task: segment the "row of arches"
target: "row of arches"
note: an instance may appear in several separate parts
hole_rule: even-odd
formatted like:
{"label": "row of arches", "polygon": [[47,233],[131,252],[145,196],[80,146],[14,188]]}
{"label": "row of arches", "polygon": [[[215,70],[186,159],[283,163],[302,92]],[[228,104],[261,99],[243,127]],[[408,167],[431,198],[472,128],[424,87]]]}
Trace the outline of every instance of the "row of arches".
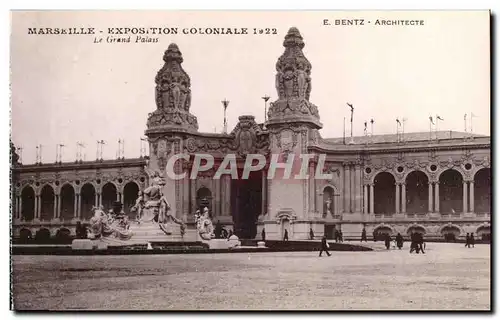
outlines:
{"label": "row of arches", "polygon": [[375,176],[373,185],[368,192],[368,187],[364,190],[367,194],[365,206],[366,213],[389,214],[396,212],[411,213],[439,212],[443,214],[449,214],[467,212],[485,213],[491,211],[491,168],[482,168],[476,172],[471,182],[464,181],[461,173],[453,169],[446,170],[439,177],[439,182],[435,184],[429,183],[429,179],[423,171],[414,171],[408,174],[404,183],[398,185],[393,175],[388,172],[381,172]]}
{"label": "row of arches", "polygon": [[[453,240],[465,235],[466,232],[456,225],[449,224],[440,228],[437,235],[433,236],[438,236],[439,235],[449,240]],[[491,237],[491,225],[481,225],[474,230],[475,236],[479,239],[483,239]],[[387,225],[383,225],[375,228],[373,234],[383,239],[383,235],[387,234],[393,237],[397,232]],[[406,229],[406,235],[410,236],[415,233],[419,233],[425,235],[428,233],[425,227],[421,225],[412,225]]]}
{"label": "row of arches", "polygon": [[123,194],[118,191],[116,186],[112,183],[107,183],[101,188],[101,193],[97,193],[95,188],[91,183],[87,183],[82,186],[79,193],[76,193],[72,185],[66,184],[61,187],[59,194],[56,194],[54,188],[49,185],[43,186],[38,197],[35,193],[35,189],[32,186],[28,185],[23,188],[20,196],[17,200],[16,209],[18,218],[26,221],[30,221],[36,218],[42,221],[49,221],[54,218],[58,218],[62,220],[70,220],[76,218],[86,220],[92,216],[91,210],[93,206],[101,205],[105,208],[111,208],[113,202],[117,200],[122,201],[126,212],[134,204],[139,192],[139,186],[135,181],[130,181],[124,185]]}

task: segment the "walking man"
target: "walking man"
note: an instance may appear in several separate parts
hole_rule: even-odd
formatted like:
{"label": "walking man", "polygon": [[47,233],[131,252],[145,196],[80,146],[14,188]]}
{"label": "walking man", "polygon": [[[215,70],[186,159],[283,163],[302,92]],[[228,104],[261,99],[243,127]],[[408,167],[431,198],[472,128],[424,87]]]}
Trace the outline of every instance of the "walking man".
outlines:
{"label": "walking man", "polygon": [[310,237],[310,240],[314,240],[314,233],[312,228],[311,227],[309,233]]}
{"label": "walking man", "polygon": [[329,247],[326,236],[325,234],[322,238],[321,243],[321,247],[319,255],[320,258],[322,256],[322,252],[325,251],[325,253],[329,256],[331,255],[328,250]]}
{"label": "walking man", "polygon": [[365,241],[366,243],[367,241],[367,237],[366,230],[367,229],[363,228],[361,236],[361,242]]}
{"label": "walking man", "polygon": [[471,244],[473,248],[475,244],[475,240],[474,235],[472,232],[470,235],[469,244],[470,242],[469,248]]}
{"label": "walking man", "polygon": [[262,241],[265,241],[266,236],[265,229],[264,227],[261,234],[262,236]]}
{"label": "walking man", "polygon": [[470,247],[470,235],[468,232],[466,235],[466,240],[465,247],[471,248]]}

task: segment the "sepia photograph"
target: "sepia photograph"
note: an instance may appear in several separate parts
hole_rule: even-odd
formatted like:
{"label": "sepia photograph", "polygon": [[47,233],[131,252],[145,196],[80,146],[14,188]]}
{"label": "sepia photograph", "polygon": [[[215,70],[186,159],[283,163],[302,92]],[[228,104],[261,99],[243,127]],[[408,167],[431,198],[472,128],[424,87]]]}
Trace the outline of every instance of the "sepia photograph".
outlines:
{"label": "sepia photograph", "polygon": [[491,117],[492,17],[490,10],[358,10],[354,11],[174,10],[113,11],[16,10],[10,11],[10,264],[10,309],[20,311],[492,311],[491,229],[492,191]]}

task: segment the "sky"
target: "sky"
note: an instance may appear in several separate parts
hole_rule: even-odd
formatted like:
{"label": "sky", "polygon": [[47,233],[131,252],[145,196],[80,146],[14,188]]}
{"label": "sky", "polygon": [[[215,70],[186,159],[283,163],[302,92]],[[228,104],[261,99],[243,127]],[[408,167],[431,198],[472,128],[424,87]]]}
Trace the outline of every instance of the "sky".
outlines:
{"label": "sky", "polygon": [[[253,114],[260,123],[264,118],[264,103],[261,97],[267,95],[276,101],[275,76],[275,63],[284,50],[282,43],[288,29],[293,26],[299,29],[305,41],[304,53],[312,65],[312,89],[310,101],[317,105],[323,127],[322,138],[342,137],[344,117],[349,121],[350,111],[345,102],[354,104],[354,135],[363,135],[364,122],[374,118],[374,134],[396,133],[396,118],[406,118],[405,132],[429,131],[429,116],[440,116],[439,130],[465,131],[464,114],[474,112],[473,133],[489,135],[490,129],[490,64],[489,13],[485,11],[414,11],[408,12],[386,11],[323,11],[319,12],[275,11],[225,11],[221,12],[173,11],[114,12],[110,11],[34,12],[12,13],[11,58],[11,75],[12,141],[22,149],[23,164],[35,163],[36,145],[43,145],[43,163],[56,161],[56,144],[64,144],[62,161],[75,161],[77,140],[85,144],[86,161],[96,158],[96,140],[106,140],[102,155],[106,159],[115,159],[119,139],[125,140],[124,157],[138,157],[140,153],[140,138],[144,136],[148,112],[155,110],[155,75],[163,65],[163,53],[172,41],[178,45],[184,57],[183,69],[190,75],[192,96],[191,113],[197,116],[201,132],[221,132],[223,122],[222,99],[230,100],[227,111],[229,132],[235,126],[240,115]],[[244,28],[276,28],[277,35],[160,35],[157,43],[94,43],[94,35],[29,35],[28,27],[92,27],[103,31],[104,39],[109,27],[165,27],[192,28],[221,27]],[[377,19],[424,20],[424,26],[373,26]],[[365,25],[351,26],[334,25],[335,19],[364,19]],[[324,19],[328,19],[333,25],[323,26]]]}

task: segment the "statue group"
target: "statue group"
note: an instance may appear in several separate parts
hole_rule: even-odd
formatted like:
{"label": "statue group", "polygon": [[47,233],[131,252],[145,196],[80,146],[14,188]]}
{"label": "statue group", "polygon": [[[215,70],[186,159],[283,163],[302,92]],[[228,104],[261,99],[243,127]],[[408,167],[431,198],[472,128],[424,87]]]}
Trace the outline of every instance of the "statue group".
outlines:
{"label": "statue group", "polygon": [[[161,177],[155,175],[152,179],[151,186],[139,193],[135,205],[131,208],[131,212],[136,213],[135,221],[129,219],[123,210],[121,202],[117,201],[113,204],[113,207],[107,214],[102,206],[93,208],[94,214],[90,221],[90,227],[88,233],[89,239],[99,239],[111,237],[121,240],[128,240],[132,238],[133,234],[130,226],[135,223],[139,229],[143,225],[154,225],[161,229],[167,235],[172,234],[166,226],[171,221],[180,226],[181,235],[184,235],[186,228],[184,222],[178,219],[169,213],[170,206],[162,191],[164,184]],[[214,226],[211,220],[208,208],[204,206],[202,214],[198,209],[195,214],[195,222],[198,234],[204,240],[210,240],[215,238],[214,230]]]}
{"label": "statue group", "polygon": [[131,212],[136,213],[136,217],[135,221],[130,221],[127,215],[123,212],[121,203],[117,201],[113,204],[113,208],[107,214],[102,206],[93,208],[94,215],[90,222],[89,238],[94,239],[112,237],[122,240],[130,240],[134,234],[130,228],[132,223],[137,224],[139,228],[143,225],[154,225],[161,229],[167,235],[171,234],[166,225],[171,221],[180,226],[182,236],[186,228],[184,223],[169,213],[170,206],[162,191],[164,184],[161,177],[156,176],[152,178],[152,184],[142,192],[139,192],[135,205],[131,208]]}
{"label": "statue group", "polygon": [[200,237],[204,240],[210,240],[214,238],[215,238],[214,227],[212,222],[210,218],[209,211],[207,207],[203,207],[203,213],[200,213],[200,210],[197,210],[195,214],[195,220],[198,233]]}

